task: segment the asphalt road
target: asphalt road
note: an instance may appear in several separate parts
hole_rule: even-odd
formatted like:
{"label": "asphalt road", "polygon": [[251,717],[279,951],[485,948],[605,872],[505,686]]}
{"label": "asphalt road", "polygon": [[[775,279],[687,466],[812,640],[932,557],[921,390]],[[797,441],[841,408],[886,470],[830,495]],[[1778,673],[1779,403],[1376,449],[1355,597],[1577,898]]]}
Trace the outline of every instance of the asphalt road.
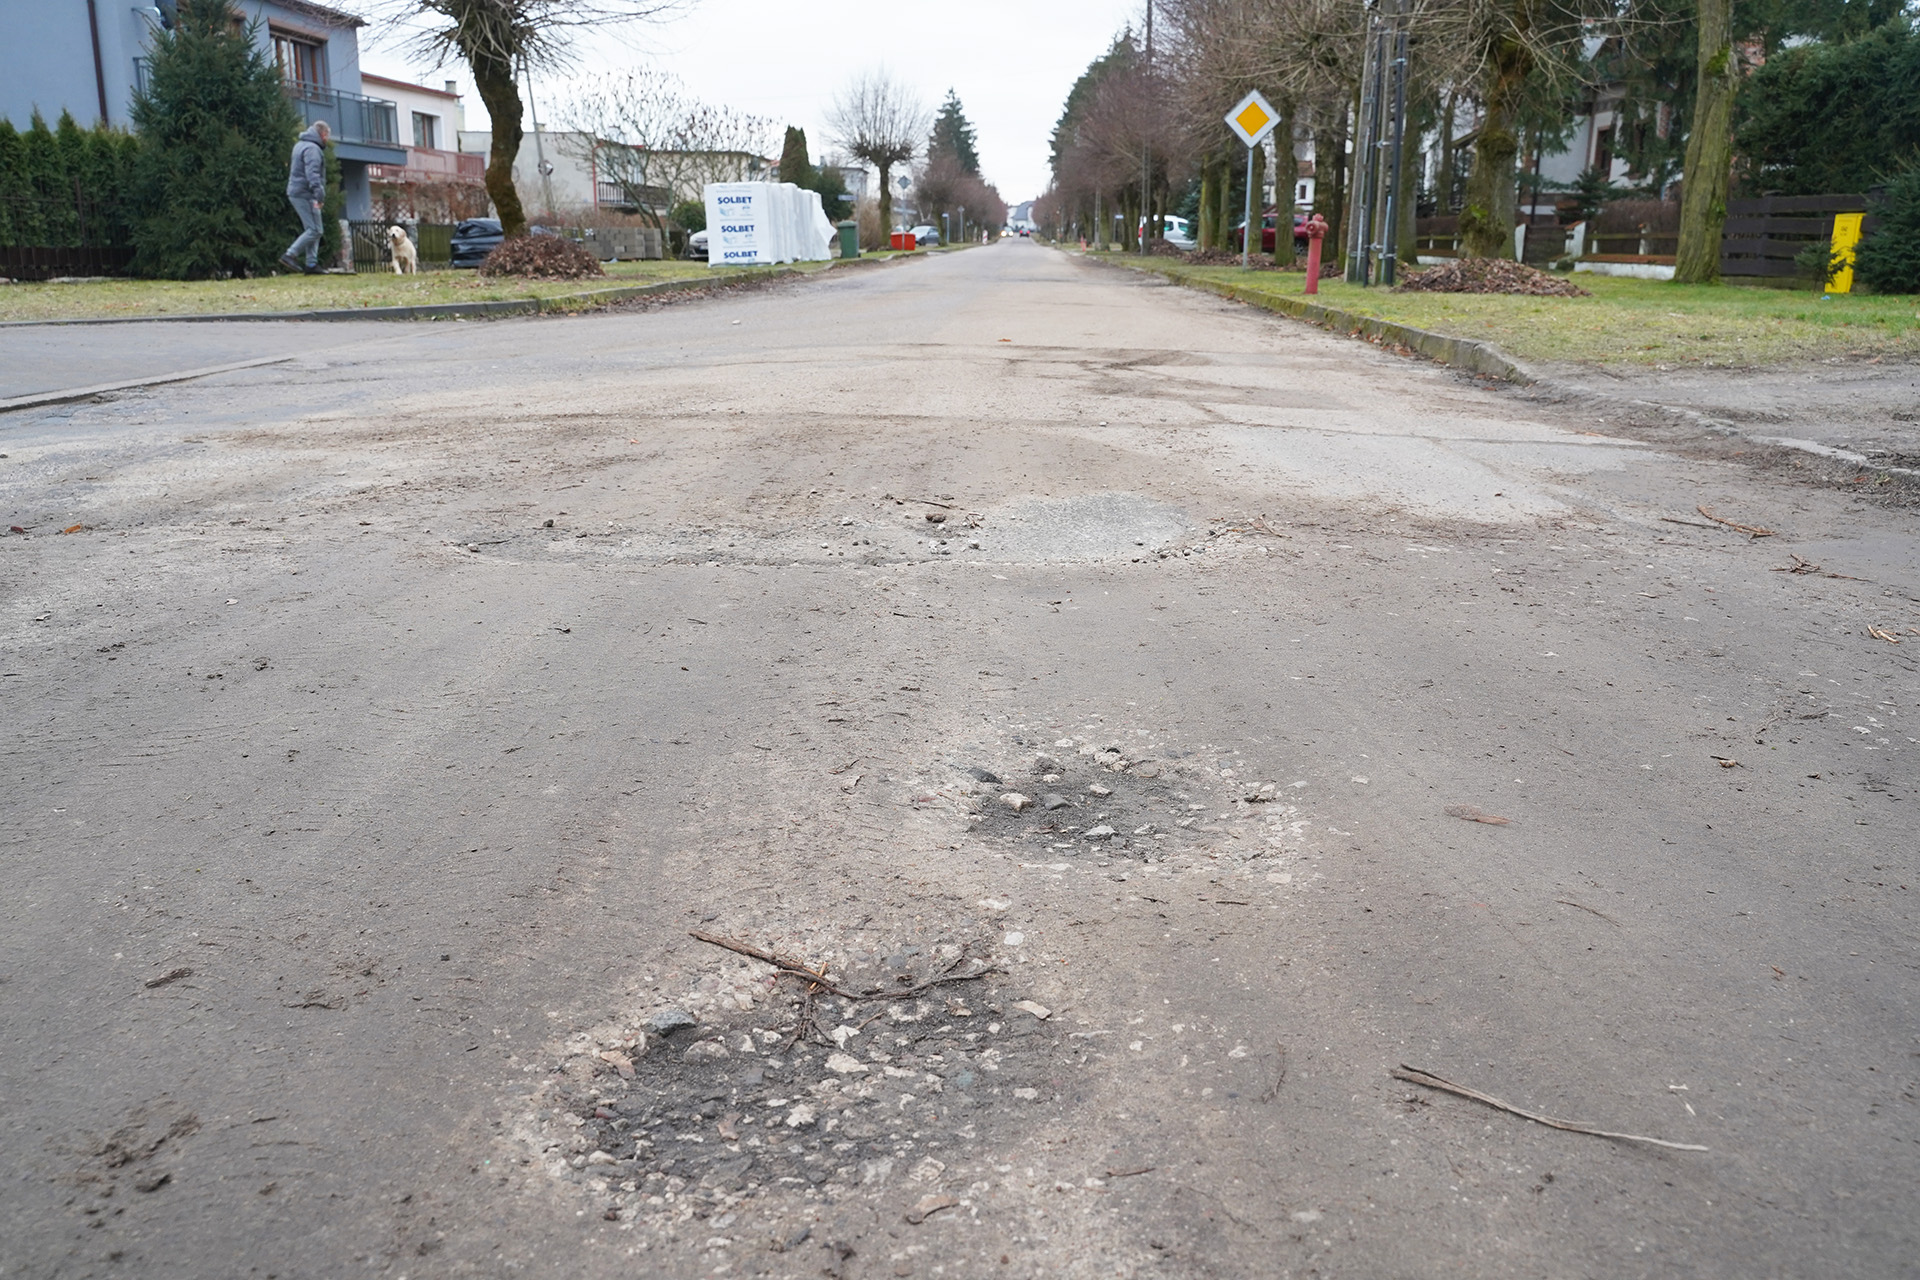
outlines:
{"label": "asphalt road", "polygon": [[[1891,1276],[1920,1272],[1920,949],[1915,801],[1920,575],[1912,514],[1720,438],[1524,397],[1156,281],[1016,244],[631,312],[336,333],[290,363],[0,417],[1,566],[0,1276]],[[108,363],[127,331],[81,327],[0,355],[6,385],[34,385],[21,359]],[[1541,1114],[1707,1151],[1560,1131],[1389,1075],[1403,1062]],[[223,359],[282,350],[286,326],[220,327]],[[826,971],[816,984],[690,936],[693,929]]]}

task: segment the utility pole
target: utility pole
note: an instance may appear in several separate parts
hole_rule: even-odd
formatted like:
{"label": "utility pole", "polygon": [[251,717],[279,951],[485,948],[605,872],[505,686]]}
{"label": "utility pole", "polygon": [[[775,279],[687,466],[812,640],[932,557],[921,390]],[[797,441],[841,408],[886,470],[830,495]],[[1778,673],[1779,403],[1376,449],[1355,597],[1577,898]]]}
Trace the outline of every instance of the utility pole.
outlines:
{"label": "utility pole", "polygon": [[1367,0],[1369,21],[1360,105],[1355,124],[1353,203],[1349,217],[1347,282],[1365,285],[1375,283],[1374,262],[1379,262],[1378,283],[1393,284],[1397,249],[1396,209],[1402,144],[1405,130],[1407,63],[1406,0]]}
{"label": "utility pole", "polygon": [[1400,187],[1404,134],[1406,123],[1406,99],[1408,67],[1408,38],[1404,18],[1407,0],[1387,0],[1393,7],[1394,45],[1391,65],[1394,86],[1391,139],[1387,152],[1389,160],[1380,279],[1383,285],[1392,286],[1395,282],[1397,258]]}
{"label": "utility pole", "polygon": [[[1139,252],[1144,256],[1147,252],[1147,235],[1151,222],[1151,179],[1152,173],[1151,144],[1149,140],[1143,146],[1143,171]],[[1154,0],[1146,0],[1145,61],[1147,73],[1150,80],[1152,73]]]}
{"label": "utility pole", "polygon": [[[533,122],[536,147],[537,168],[541,178],[546,209],[546,223],[554,222],[554,205],[551,183],[552,165],[545,159],[541,130],[534,101],[530,68],[523,56],[521,72],[526,83],[528,109]],[[591,193],[592,204],[597,208],[598,194],[597,190]]]}

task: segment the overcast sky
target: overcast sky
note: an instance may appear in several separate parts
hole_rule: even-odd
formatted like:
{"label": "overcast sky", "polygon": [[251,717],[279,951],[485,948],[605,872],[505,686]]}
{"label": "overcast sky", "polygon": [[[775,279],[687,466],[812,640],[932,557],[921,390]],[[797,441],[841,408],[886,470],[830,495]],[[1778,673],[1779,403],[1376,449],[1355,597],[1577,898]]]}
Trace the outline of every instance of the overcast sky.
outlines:
{"label": "overcast sky", "polygon": [[[983,170],[1010,205],[1040,194],[1048,179],[1048,138],[1072,83],[1121,28],[1143,11],[1141,0],[1085,0],[1077,5],[1045,6],[1028,0],[972,0],[965,4],[768,0],[698,0],[681,17],[622,37],[594,35],[580,43],[581,71],[616,70],[648,61],[675,72],[699,98],[805,128],[816,159],[831,143],[825,117],[835,93],[859,71],[882,66],[919,91],[931,109],[952,86],[976,128]],[[398,41],[371,27],[362,31],[364,70],[435,85],[449,76],[460,80],[469,128],[486,129],[486,116],[463,65],[437,73],[406,63]],[[551,77],[535,82],[536,105],[547,122],[550,106],[566,96],[564,84]],[[768,144],[777,154],[778,130]]]}

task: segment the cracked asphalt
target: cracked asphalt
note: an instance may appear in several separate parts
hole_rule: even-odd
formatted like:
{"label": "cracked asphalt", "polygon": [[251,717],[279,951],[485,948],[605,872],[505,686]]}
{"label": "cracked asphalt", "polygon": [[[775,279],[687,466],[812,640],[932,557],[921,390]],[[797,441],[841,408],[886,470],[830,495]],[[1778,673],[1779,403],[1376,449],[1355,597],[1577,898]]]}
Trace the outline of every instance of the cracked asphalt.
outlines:
{"label": "cracked asphalt", "polygon": [[[293,352],[287,362],[1,417],[0,631],[0,1276],[1884,1276],[1920,1274],[1920,931],[1916,931],[1920,570],[1912,511],[1811,455],[1487,385],[1204,295],[1013,243],[670,305],[478,324],[70,327],[0,348],[0,385],[24,391],[97,383],[137,344],[134,373]],[[1700,1153],[1564,1131],[1389,1075],[1402,1063],[1553,1118],[1708,1148]],[[1858,447],[1911,457],[1913,428],[1878,420]],[[1781,436],[1828,440],[1791,400],[1763,420]]]}

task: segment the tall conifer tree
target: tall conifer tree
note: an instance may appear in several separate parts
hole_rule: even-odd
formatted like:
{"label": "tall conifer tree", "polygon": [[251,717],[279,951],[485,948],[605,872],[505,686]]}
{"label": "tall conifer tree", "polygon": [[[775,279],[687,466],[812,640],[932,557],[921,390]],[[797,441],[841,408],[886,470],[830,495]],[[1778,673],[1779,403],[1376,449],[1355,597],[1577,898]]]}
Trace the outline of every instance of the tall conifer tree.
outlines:
{"label": "tall conifer tree", "polygon": [[297,221],[285,195],[290,149],[302,126],[301,117],[282,89],[280,75],[240,24],[231,0],[195,0],[181,4],[177,27],[154,36],[147,89],[136,98],[131,115],[140,141],[132,178],[138,215],[133,232],[136,273],[171,278],[214,278],[266,273],[297,232]]}

